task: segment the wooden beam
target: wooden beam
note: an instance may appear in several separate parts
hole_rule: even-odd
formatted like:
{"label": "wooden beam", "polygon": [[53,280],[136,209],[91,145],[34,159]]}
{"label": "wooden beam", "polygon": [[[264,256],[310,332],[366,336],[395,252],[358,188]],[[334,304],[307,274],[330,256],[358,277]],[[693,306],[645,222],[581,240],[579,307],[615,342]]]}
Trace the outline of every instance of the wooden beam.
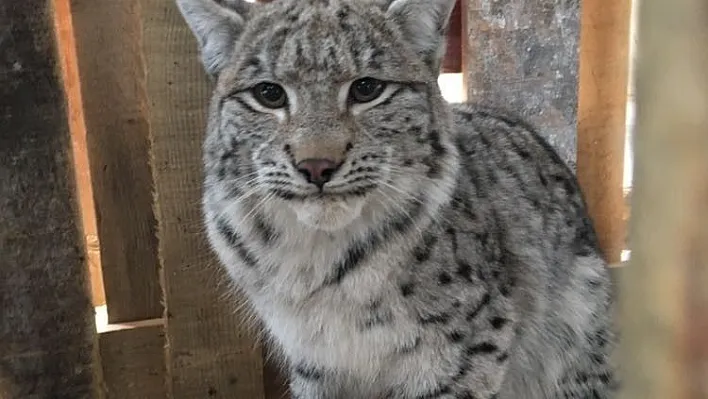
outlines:
{"label": "wooden beam", "polygon": [[4,399],[89,398],[100,397],[98,386],[101,374],[93,366],[97,356],[91,302],[89,297],[83,238],[80,223],[70,130],[55,31],[55,14],[50,0],[27,0],[20,2],[0,2],[0,110],[0,254],[0,397]]}
{"label": "wooden beam", "polygon": [[206,124],[206,107],[211,88],[199,62],[197,45],[173,1],[157,0],[140,0],[140,9],[142,46],[147,75],[147,84],[156,202],[166,315],[167,365],[170,382],[170,396],[176,399],[209,398],[263,398],[263,363],[261,351],[249,329],[242,322],[242,313],[235,311],[239,298],[226,294],[226,277],[207,244],[200,211],[202,178],[202,145]]}
{"label": "wooden beam", "polygon": [[108,399],[164,399],[168,397],[166,387],[167,379],[165,367],[164,330],[162,324],[143,326],[133,326],[99,334],[100,349],[104,379],[104,384]]}
{"label": "wooden beam", "polygon": [[625,242],[624,202],[623,198],[624,146],[626,131],[626,113],[628,88],[631,0],[617,0],[609,2],[602,0],[583,0],[582,5],[579,89],[577,175],[585,196],[589,212],[596,229],[601,248],[608,262],[613,263],[620,261]]}
{"label": "wooden beam", "polygon": [[71,0],[74,27],[87,135],[87,145],[96,210],[101,260],[109,323],[116,323],[161,317],[163,312],[158,265],[156,223],[153,211],[152,182],[149,153],[150,146],[145,83],[145,69],[140,50],[140,31],[137,0]]}
{"label": "wooden beam", "polygon": [[86,140],[86,129],[84,121],[83,106],[76,54],[76,46],[70,7],[70,0],[53,0],[57,23],[57,37],[61,62],[69,116],[69,124],[71,133],[79,203],[83,229],[86,240],[86,248],[93,305],[98,306],[105,305],[105,293],[101,266],[96,219]]}
{"label": "wooden beam", "polygon": [[449,26],[447,34],[446,51],[442,67],[442,73],[460,73],[462,70],[462,54],[463,42],[462,38],[463,20],[463,0],[457,0],[454,8],[450,17]]}
{"label": "wooden beam", "polygon": [[465,54],[462,67],[470,101],[498,106],[524,117],[537,127],[539,131],[559,152],[564,160],[573,166],[575,162],[576,147],[577,85],[579,26],[579,1],[538,0],[510,1],[467,0],[463,36]]}
{"label": "wooden beam", "polygon": [[637,68],[637,131],[635,139],[635,175],[632,202],[631,234],[632,252],[631,265],[624,271],[621,288],[622,354],[625,392],[620,396],[624,399],[695,399],[708,397],[708,265],[708,45],[708,3],[704,0],[675,0],[670,2],[656,1],[643,2],[639,11],[639,60]]}

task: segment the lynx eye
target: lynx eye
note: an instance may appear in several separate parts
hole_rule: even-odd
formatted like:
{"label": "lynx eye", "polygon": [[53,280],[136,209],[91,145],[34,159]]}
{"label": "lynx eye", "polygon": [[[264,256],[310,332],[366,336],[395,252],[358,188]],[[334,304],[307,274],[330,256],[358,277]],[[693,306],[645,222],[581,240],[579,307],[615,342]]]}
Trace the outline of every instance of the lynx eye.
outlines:
{"label": "lynx eye", "polygon": [[358,79],[352,83],[349,94],[349,97],[352,102],[361,103],[365,103],[373,101],[381,95],[386,87],[386,83],[377,79],[367,77],[367,78]]}
{"label": "lynx eye", "polygon": [[268,82],[262,82],[253,87],[252,92],[255,99],[262,105],[267,108],[276,109],[284,107],[287,103],[287,95],[283,87],[277,84]]}

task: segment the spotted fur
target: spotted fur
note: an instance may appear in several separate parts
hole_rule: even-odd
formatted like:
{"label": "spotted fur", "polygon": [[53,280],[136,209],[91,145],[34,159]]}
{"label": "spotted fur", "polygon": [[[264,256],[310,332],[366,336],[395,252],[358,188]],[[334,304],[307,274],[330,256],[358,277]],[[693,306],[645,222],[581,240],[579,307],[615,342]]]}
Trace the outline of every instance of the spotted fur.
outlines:
{"label": "spotted fur", "polygon": [[[199,44],[205,69],[216,81],[204,151],[205,172],[204,215],[210,241],[237,288],[243,291],[289,365],[292,397],[307,399],[423,399],[610,398],[616,386],[610,355],[614,346],[608,277],[576,179],[552,148],[526,123],[503,112],[474,105],[451,106],[442,99],[436,80],[444,47],[444,36],[454,0],[279,0],[263,5],[233,0],[177,0]],[[308,182],[296,166],[306,156],[338,160],[337,169],[322,188]],[[351,83],[366,76],[386,82],[380,96],[366,104],[351,101]],[[262,106],[252,91],[261,81],[279,84],[287,96],[287,105],[276,109]]]}

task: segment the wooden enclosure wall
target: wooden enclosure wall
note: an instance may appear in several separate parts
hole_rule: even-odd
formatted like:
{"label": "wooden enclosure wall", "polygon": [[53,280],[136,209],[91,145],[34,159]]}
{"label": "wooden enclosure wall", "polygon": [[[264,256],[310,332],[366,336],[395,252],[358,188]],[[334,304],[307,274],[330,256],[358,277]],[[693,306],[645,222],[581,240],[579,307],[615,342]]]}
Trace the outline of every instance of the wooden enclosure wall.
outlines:
{"label": "wooden enclosure wall", "polygon": [[[238,299],[226,297],[223,276],[206,244],[200,219],[201,144],[205,123],[205,108],[210,88],[199,64],[195,44],[173,1],[153,0],[128,0],[119,2],[103,0],[71,0],[71,6],[92,179],[110,330],[99,336],[108,398],[166,397],[181,398],[207,397],[212,398],[263,397],[262,353],[236,311]],[[144,366],[152,371],[145,377]]]}
{"label": "wooden enclosure wall", "polygon": [[625,248],[625,229],[623,184],[624,148],[626,129],[626,114],[629,86],[628,78],[630,61],[629,54],[632,0],[627,0],[582,0],[580,59],[579,67],[578,138],[577,175],[585,196],[588,207],[598,234],[598,239],[608,262],[613,263],[620,262],[622,252]]}
{"label": "wooden enclosure wall", "polygon": [[85,124],[77,62],[75,41],[70,13],[69,0],[53,0],[56,25],[56,30],[59,58],[61,63],[68,116],[72,142],[77,186],[77,193],[85,241],[92,298],[94,306],[105,305],[105,293],[100,258],[97,228],[90,169],[88,165],[88,155]]}
{"label": "wooden enclosure wall", "polygon": [[138,5],[133,1],[115,1],[71,0],[76,47],[86,130],[86,139],[93,189],[109,323],[121,323],[162,317],[161,291],[159,280],[156,222],[153,212],[152,179],[150,164],[149,127],[142,56],[140,50],[140,25],[137,19]]}

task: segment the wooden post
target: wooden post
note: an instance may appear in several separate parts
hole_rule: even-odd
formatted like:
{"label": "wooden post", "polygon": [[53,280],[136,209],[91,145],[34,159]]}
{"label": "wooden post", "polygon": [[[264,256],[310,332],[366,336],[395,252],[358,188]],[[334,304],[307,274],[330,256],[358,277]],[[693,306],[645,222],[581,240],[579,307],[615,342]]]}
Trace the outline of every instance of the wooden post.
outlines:
{"label": "wooden post", "polygon": [[624,399],[689,399],[708,398],[708,45],[708,3],[704,0],[676,0],[669,2],[658,1],[643,2],[639,12],[639,60],[637,68],[637,129],[635,139],[635,177],[632,200],[631,239],[632,255],[631,264],[624,272],[621,286],[623,334]]}
{"label": "wooden post", "polygon": [[87,135],[87,147],[91,171],[109,323],[122,323],[162,317],[161,290],[159,282],[159,264],[157,252],[156,222],[153,211],[153,185],[150,164],[147,105],[144,65],[140,50],[140,30],[137,0],[71,0],[71,4]]}
{"label": "wooden post", "polygon": [[631,0],[584,0],[582,4],[579,93],[577,175],[585,196],[590,215],[596,228],[601,248],[608,262],[615,263],[620,261],[625,242],[623,213],[625,209],[623,194],[624,146],[626,131],[626,111],[628,95],[629,54],[631,11]]}
{"label": "wooden post", "polygon": [[26,0],[21,2],[0,2],[0,108],[2,112],[0,119],[0,395],[3,399],[88,398],[100,397],[98,386],[100,374],[94,366],[97,355],[91,303],[89,296],[85,254],[76,193],[76,184],[65,94],[63,90],[55,30],[54,11],[50,0]]}
{"label": "wooden post", "polygon": [[103,385],[108,399],[127,399],[134,398],[159,399],[167,397],[167,380],[165,363],[162,294],[160,283],[156,221],[153,210],[153,188],[151,167],[146,83],[137,0],[114,1],[102,0],[70,0],[71,21],[74,27],[75,48],[66,49],[76,53],[81,92],[77,96],[83,107],[88,155],[94,194],[104,282],[110,332],[99,334],[99,346],[102,357]]}
{"label": "wooden post", "polygon": [[198,48],[174,1],[156,0],[140,0],[142,52],[145,61],[150,133],[152,141],[152,161],[155,186],[156,210],[166,312],[166,340],[167,366],[171,397],[176,399],[209,398],[263,398],[263,362],[260,348],[244,323],[243,314],[237,311],[238,299],[233,295],[226,295],[226,277],[207,244],[200,212],[202,176],[202,142],[206,125],[206,106],[211,88],[199,62]]}
{"label": "wooden post", "polygon": [[464,4],[466,17],[463,21],[463,72],[470,100],[498,106],[523,116],[536,126],[572,167],[575,163],[576,143],[577,77],[579,29],[579,1],[534,0],[510,1],[467,0]]}
{"label": "wooden post", "polygon": [[462,54],[463,42],[462,38],[463,28],[463,15],[465,11],[463,4],[467,1],[457,0],[454,8],[450,17],[449,25],[447,35],[446,51],[442,67],[442,73],[460,73],[462,69]]}
{"label": "wooden post", "polygon": [[76,54],[76,50],[70,6],[70,0],[53,0],[57,24],[58,53],[62,66],[64,86],[67,99],[67,107],[69,115],[69,124],[72,138],[74,165],[75,163],[78,196],[84,233],[86,239],[88,266],[91,285],[92,298],[94,306],[105,305],[105,296],[98,244],[98,237],[95,214],[95,210],[86,142],[86,130],[84,121],[83,106]]}

